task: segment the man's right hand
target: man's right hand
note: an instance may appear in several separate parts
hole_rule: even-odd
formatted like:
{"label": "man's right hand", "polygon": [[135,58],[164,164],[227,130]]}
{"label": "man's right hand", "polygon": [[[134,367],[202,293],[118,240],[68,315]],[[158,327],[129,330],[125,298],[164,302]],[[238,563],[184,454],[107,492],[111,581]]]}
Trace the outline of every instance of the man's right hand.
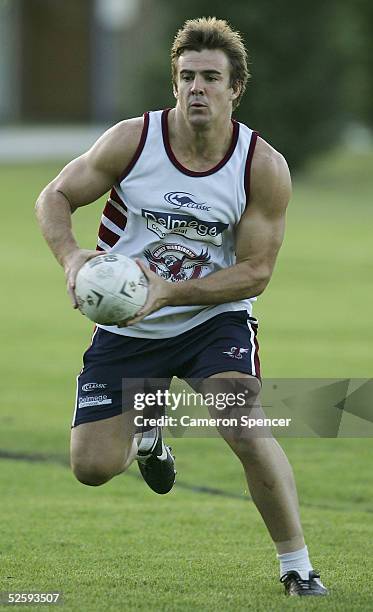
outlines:
{"label": "man's right hand", "polygon": [[106,253],[103,251],[96,251],[84,249],[77,249],[64,258],[63,265],[66,278],[67,291],[72,302],[73,308],[78,309],[78,304],[75,292],[75,284],[78,271],[87,261],[97,256]]}

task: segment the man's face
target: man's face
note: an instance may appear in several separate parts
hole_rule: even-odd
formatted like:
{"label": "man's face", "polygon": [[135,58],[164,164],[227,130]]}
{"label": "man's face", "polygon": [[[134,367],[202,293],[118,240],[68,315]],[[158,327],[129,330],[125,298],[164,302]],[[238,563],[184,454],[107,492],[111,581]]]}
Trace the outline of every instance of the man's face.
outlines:
{"label": "man's face", "polygon": [[215,119],[226,115],[230,116],[232,109],[232,102],[239,94],[232,89],[230,82],[230,66],[229,59],[221,49],[204,49],[199,52],[186,50],[178,59],[176,81],[176,87],[174,84],[174,92],[178,105],[187,121],[193,125],[201,127],[210,123]]}

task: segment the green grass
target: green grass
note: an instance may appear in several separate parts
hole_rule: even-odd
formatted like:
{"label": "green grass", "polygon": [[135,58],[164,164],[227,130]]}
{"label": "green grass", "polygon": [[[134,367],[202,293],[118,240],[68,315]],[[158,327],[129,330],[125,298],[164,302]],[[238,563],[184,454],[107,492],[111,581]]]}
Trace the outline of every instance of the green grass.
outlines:
{"label": "green grass", "polygon": [[[75,377],[81,366],[81,353],[88,343],[92,326],[69,306],[62,274],[38,232],[33,213],[33,203],[42,186],[57,173],[55,165],[7,167],[0,168],[3,231],[2,268],[2,320],[0,450],[50,456],[50,462],[1,461],[0,552],[0,590],[63,591],[65,611],[158,610],[180,611],[229,610],[275,611],[300,608],[367,612],[372,606],[370,582],[373,569],[373,488],[370,463],[372,439],[286,439],[283,443],[296,473],[307,542],[314,562],[332,592],[328,600],[286,601],[277,580],[278,568],[272,544],[253,504],[245,499],[246,485],[238,462],[221,440],[176,439],[172,443],[177,455],[180,484],[166,498],[155,496],[137,477],[136,467],[97,490],[79,485],[62,461],[67,461],[70,423],[75,395]],[[265,377],[368,377],[372,376],[371,274],[372,178],[369,172],[373,156],[352,157],[343,152],[312,164],[305,175],[295,180],[293,199],[289,209],[287,236],[271,285],[258,302],[256,311],[261,323],[261,355]],[[77,212],[74,222],[82,246],[93,247],[101,209],[100,203]],[[193,487],[218,488],[231,496],[222,497],[198,492]]]}

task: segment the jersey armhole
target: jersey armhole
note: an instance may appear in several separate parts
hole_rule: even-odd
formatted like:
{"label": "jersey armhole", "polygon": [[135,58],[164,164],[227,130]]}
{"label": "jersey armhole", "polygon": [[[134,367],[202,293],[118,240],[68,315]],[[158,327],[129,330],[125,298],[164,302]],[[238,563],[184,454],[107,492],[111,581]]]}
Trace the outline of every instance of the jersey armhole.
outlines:
{"label": "jersey armhole", "polygon": [[144,122],[140,139],[139,143],[133,157],[129,163],[123,171],[118,180],[119,184],[127,177],[135,165],[139,158],[144,148],[148,132],[149,124],[149,112],[145,112],[143,116],[144,118]]}
{"label": "jersey armhole", "polygon": [[248,152],[245,166],[244,185],[245,192],[246,196],[246,208],[249,204],[250,197],[251,177],[251,171],[252,161],[254,153],[257,140],[259,133],[253,130],[251,138]]}

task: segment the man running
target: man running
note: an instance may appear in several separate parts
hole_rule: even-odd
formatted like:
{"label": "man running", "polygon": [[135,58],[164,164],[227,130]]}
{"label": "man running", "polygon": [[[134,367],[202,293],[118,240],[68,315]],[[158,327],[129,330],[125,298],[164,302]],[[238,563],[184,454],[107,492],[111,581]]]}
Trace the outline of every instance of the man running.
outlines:
{"label": "man running", "polygon": [[[122,378],[203,379],[207,384],[245,378],[258,395],[260,375],[256,320],[252,315],[252,304],[268,285],[284,235],[285,213],[292,187],[285,158],[247,126],[232,119],[232,111],[238,106],[248,80],[247,57],[242,38],[223,20],[204,18],[187,21],[175,37],[171,53],[175,107],[120,122],[105,133],[88,152],[71,162],[44,190],[37,201],[37,217],[48,244],[65,271],[69,291],[75,307],[74,283],[79,268],[102,251],[121,253],[137,259],[149,282],[148,300],[134,318],[114,326],[97,326],[78,381],[78,391],[71,438],[71,458],[74,475],[84,484],[98,486],[124,471],[136,459],[148,485],[160,494],[170,491],[175,480],[174,459],[163,442],[160,427],[147,428],[138,436],[129,412],[122,410]],[[288,595],[325,595],[327,591],[311,565],[300,522],[294,477],[286,456],[273,436],[234,435],[222,429],[221,433],[243,465],[253,501],[260,512],[277,549],[281,579]],[[71,230],[71,213],[96,200],[109,190],[110,194],[103,213],[96,252],[80,249]]]}

